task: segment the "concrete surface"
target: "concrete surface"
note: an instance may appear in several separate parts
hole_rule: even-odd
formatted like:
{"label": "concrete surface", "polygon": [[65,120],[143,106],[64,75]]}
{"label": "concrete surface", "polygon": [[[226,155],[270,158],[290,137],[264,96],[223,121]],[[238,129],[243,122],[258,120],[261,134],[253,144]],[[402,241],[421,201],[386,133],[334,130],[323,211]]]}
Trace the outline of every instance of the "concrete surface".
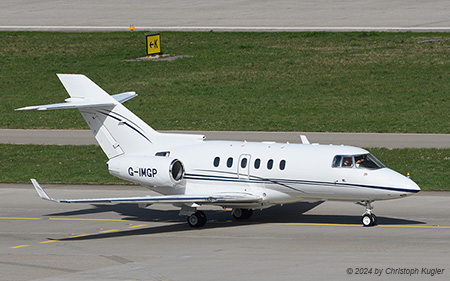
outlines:
{"label": "concrete surface", "polygon": [[[448,280],[450,276],[449,246],[450,222],[448,211],[450,204],[450,192],[422,192],[417,195],[403,199],[375,203],[374,212],[378,215],[379,226],[370,228],[361,227],[359,220],[364,208],[353,203],[337,202],[326,202],[318,206],[307,204],[287,205],[255,212],[253,217],[245,222],[232,222],[230,212],[218,209],[205,211],[209,220],[206,226],[200,229],[191,229],[175,208],[163,205],[154,205],[149,209],[140,209],[133,205],[122,204],[108,205],[58,204],[41,200],[30,185],[0,184],[0,280],[205,280],[362,280],[391,280]],[[43,185],[54,198],[143,195],[150,193],[140,187],[108,186],[83,186]],[[411,276],[398,273],[394,275],[392,269],[416,269],[420,272]],[[360,268],[373,269],[371,274],[355,275]],[[436,268],[443,270],[442,274],[432,275],[424,273]]]}
{"label": "concrete surface", "polygon": [[128,1],[108,0],[91,1],[87,0],[71,1],[66,0],[56,1],[49,0],[31,1],[1,0],[0,5],[0,30],[88,31],[106,31],[117,30],[126,31],[130,25],[135,25],[137,30],[163,31],[167,30],[186,31],[204,31],[322,31],[326,30],[343,31],[365,30],[370,31],[450,31],[450,19],[448,15],[450,8],[450,1],[446,0],[423,1],[419,0],[376,1],[368,0],[345,1],[337,0],[324,1],[304,0],[295,1],[287,0],[271,1],[249,0],[231,0],[227,1],[211,0],[155,0],[151,1],[141,0]]}

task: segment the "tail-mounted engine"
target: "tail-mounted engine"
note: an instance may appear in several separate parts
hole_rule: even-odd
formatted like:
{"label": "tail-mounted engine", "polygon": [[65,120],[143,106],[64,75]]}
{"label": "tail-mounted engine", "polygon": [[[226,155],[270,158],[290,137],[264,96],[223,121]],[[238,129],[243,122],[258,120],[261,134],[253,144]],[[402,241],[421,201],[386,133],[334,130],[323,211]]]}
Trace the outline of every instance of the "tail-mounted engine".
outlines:
{"label": "tail-mounted engine", "polygon": [[110,174],[120,178],[147,186],[157,187],[173,187],[182,181],[185,171],[184,166],[180,160],[168,157],[150,156],[123,156],[121,157],[114,158],[108,161],[108,167]]}

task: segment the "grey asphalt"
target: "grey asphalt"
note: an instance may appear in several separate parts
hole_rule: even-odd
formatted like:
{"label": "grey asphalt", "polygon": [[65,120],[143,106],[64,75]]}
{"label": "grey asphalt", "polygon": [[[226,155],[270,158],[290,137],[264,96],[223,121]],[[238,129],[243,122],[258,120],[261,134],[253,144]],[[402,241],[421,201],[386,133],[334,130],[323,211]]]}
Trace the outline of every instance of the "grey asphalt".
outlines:
{"label": "grey asphalt", "polygon": [[[423,192],[404,199],[375,202],[375,212],[378,216],[379,226],[366,229],[359,224],[363,208],[353,203],[339,202],[326,202],[320,205],[306,204],[287,205],[255,212],[252,218],[245,222],[233,222],[229,211],[205,209],[209,221],[203,229],[191,229],[173,206],[154,205],[147,209],[140,209],[133,205],[122,204],[110,205],[57,204],[39,199],[31,185],[0,184],[0,280],[225,280],[367,280],[448,280],[450,276],[449,246],[450,220],[448,213],[450,194],[446,192]],[[58,198],[143,195],[150,193],[142,188],[133,186],[87,186],[43,185],[51,196]],[[419,273],[412,276],[405,274],[393,274],[392,269],[418,269]],[[425,274],[422,269],[444,269],[442,274],[432,276]],[[355,276],[359,268],[373,269],[371,274]],[[380,277],[375,276],[375,269],[384,271]]]}
{"label": "grey asphalt", "polygon": [[[300,135],[303,134],[307,136],[311,143],[352,145],[360,147],[375,147],[398,148],[450,148],[450,134],[391,134],[369,133],[328,133],[306,132],[239,132],[235,131],[231,132],[223,131],[164,131],[162,132],[180,133],[203,134],[210,140],[265,141],[300,143]],[[21,144],[39,144],[62,145],[88,145],[97,144],[90,130],[24,130],[0,129],[0,143]]]}
{"label": "grey asphalt", "polygon": [[155,0],[151,1],[141,0],[128,1],[104,0],[54,1],[50,0],[30,1],[2,0],[0,4],[0,30],[88,31],[128,30],[129,25],[135,25],[137,30],[166,31],[164,30],[231,31],[321,31],[327,30],[344,31],[364,30],[371,31],[450,31],[450,19],[448,15],[450,8],[450,1],[444,0],[423,1],[419,0],[376,1],[370,0],[343,1],[339,0],[322,1],[304,0],[293,1],[289,0],[270,1],[248,0],[231,0],[227,1],[211,0]]}

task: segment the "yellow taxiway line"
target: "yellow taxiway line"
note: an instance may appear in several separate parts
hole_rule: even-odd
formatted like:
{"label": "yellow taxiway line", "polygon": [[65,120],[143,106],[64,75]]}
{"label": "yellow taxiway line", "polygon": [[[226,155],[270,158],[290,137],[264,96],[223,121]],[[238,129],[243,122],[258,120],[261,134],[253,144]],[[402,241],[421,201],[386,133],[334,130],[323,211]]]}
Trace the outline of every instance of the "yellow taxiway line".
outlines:
{"label": "yellow taxiway line", "polygon": [[21,245],[17,246],[10,247],[11,249],[15,249],[27,247],[30,245]]}

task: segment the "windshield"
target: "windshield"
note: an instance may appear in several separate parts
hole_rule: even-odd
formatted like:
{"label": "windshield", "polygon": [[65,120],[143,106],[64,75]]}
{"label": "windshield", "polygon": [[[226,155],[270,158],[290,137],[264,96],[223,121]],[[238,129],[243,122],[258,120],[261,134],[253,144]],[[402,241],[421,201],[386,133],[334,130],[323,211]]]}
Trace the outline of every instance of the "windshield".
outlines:
{"label": "windshield", "polygon": [[349,168],[372,169],[379,169],[385,167],[377,158],[370,154],[365,154],[361,155],[339,155],[335,156],[333,160],[332,167],[337,168]]}

